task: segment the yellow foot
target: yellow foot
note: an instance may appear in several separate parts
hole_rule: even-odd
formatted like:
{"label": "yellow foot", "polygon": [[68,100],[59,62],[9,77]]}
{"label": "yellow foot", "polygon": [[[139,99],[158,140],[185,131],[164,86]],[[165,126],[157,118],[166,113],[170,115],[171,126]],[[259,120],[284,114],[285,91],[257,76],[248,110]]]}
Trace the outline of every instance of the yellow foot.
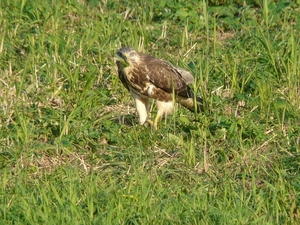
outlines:
{"label": "yellow foot", "polygon": [[148,126],[151,125],[152,126],[153,125],[153,121],[152,121],[148,119],[147,119],[144,124],[144,126]]}
{"label": "yellow foot", "polygon": [[154,121],[153,126],[153,127],[156,131],[158,129],[157,125],[157,121]]}
{"label": "yellow foot", "polygon": [[150,125],[153,126],[154,129],[157,130],[157,121],[154,121],[154,122],[148,119],[147,119],[145,123],[143,124],[146,126]]}

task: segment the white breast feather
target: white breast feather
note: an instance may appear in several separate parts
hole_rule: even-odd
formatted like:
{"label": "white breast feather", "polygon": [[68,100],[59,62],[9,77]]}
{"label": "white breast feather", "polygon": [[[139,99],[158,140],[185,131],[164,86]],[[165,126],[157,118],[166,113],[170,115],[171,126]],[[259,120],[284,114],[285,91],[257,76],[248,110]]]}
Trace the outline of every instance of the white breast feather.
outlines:
{"label": "white breast feather", "polygon": [[157,103],[158,113],[156,113],[160,116],[164,116],[171,115],[173,111],[173,103],[172,101],[168,102],[157,101]]}
{"label": "white breast feather", "polygon": [[154,85],[150,84],[149,85],[147,92],[149,97],[151,97],[153,94],[153,89],[155,88]]}

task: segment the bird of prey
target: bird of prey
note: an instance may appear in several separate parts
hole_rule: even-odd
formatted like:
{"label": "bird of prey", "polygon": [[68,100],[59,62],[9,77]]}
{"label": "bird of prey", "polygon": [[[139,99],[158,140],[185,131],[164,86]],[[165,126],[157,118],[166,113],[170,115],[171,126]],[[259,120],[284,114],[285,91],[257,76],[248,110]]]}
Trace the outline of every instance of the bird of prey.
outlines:
{"label": "bird of prey", "polygon": [[[198,112],[203,111],[203,102],[201,98],[195,96],[188,84],[194,83],[194,78],[191,73],[181,68],[173,66],[172,64],[164,60],[158,59],[143,53],[135,51],[133,48],[127,47],[123,47],[117,51],[115,58],[118,69],[118,75],[125,88],[130,91],[135,101],[136,108],[139,118],[139,123],[142,125],[146,123],[152,124],[155,130],[157,130],[158,120],[162,117],[172,114],[174,99],[180,104],[193,112]],[[149,118],[149,106],[148,108],[149,98],[155,99],[157,104],[157,114],[153,123]]]}

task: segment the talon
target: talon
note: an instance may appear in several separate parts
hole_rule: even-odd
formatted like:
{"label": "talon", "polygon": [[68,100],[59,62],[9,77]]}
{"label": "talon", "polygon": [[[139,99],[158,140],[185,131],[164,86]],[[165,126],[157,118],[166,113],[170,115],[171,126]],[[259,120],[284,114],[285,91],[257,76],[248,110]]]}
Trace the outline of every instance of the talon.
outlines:
{"label": "talon", "polygon": [[148,119],[144,122],[144,124],[143,125],[147,127],[150,125],[151,127],[153,125],[153,121],[152,121]]}
{"label": "talon", "polygon": [[153,127],[155,131],[156,129],[157,131],[157,123],[156,119],[154,122],[151,120],[147,119],[144,124],[144,126],[148,127],[147,126],[149,125]]}
{"label": "talon", "polygon": [[151,125],[153,125],[153,121],[148,119],[147,119],[145,123],[147,123]]}

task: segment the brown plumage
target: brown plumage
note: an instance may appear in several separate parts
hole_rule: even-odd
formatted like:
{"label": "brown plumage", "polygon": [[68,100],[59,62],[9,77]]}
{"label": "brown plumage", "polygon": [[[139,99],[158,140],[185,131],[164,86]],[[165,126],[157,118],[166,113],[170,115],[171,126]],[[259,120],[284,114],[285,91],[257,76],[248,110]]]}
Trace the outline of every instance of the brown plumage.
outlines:
{"label": "brown plumage", "polygon": [[[138,52],[133,49],[125,46],[117,51],[116,60],[119,77],[124,86],[131,92],[134,97],[140,124],[143,124],[147,122],[153,124],[154,128],[157,129],[157,124],[160,117],[170,115],[173,110],[173,97],[180,104],[192,111],[197,111],[198,112],[203,111],[203,102],[201,98],[195,97],[191,89],[188,85],[194,82],[194,79],[191,73],[181,68],[173,66],[172,64],[163,60],[152,57],[143,53]],[[158,111],[154,123],[148,119],[149,115],[148,101],[150,97],[156,100]]]}

